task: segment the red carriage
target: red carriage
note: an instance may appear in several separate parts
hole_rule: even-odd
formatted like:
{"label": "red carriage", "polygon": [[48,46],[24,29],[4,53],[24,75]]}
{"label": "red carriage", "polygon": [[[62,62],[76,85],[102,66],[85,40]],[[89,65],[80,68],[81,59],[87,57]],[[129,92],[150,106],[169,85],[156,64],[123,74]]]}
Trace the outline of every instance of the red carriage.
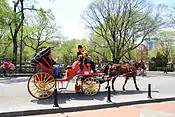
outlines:
{"label": "red carriage", "polygon": [[[34,66],[40,66],[41,68],[41,72],[39,72],[33,75],[28,81],[28,90],[30,94],[34,97],[38,99],[44,99],[48,98],[53,95],[54,88],[58,87],[56,88],[59,90],[67,88],[69,81],[73,78],[77,79],[76,80],[75,87],[75,91],[77,92],[81,91],[84,92],[85,95],[94,95],[98,93],[100,89],[100,84],[105,82],[105,81],[102,77],[102,73],[98,72],[94,73],[91,73],[90,66],[90,64],[83,64],[83,68],[80,72],[80,69],[79,71],[80,63],[79,61],[75,61],[72,66],[73,67],[67,67],[65,70],[65,74],[63,78],[62,79],[58,79],[54,77],[54,72],[52,68],[53,62],[51,51],[51,49],[52,48],[48,47],[46,49],[40,52],[31,60],[30,64]],[[61,86],[60,88],[60,84],[63,84],[63,82],[67,82],[67,86],[65,87]]]}
{"label": "red carriage", "polygon": [[[28,90],[30,94],[34,97],[38,99],[44,99],[48,98],[53,95],[54,89],[55,87],[59,90],[66,89],[71,79],[76,79],[75,87],[75,91],[77,92],[82,91],[86,95],[90,96],[95,95],[99,92],[100,88],[100,84],[105,83],[103,82],[108,81],[106,89],[107,88],[109,84],[109,82],[112,78],[112,88],[114,91],[114,82],[117,77],[121,76],[125,76],[125,82],[123,86],[123,90],[125,90],[125,86],[129,77],[132,77],[135,85],[136,90],[140,90],[139,89],[136,82],[136,70],[141,66],[136,63],[130,65],[112,64],[112,67],[110,64],[106,65],[106,66],[103,70],[104,73],[98,72],[92,73],[90,68],[90,64],[82,64],[83,68],[83,69],[80,70],[80,61],[75,61],[72,66],[73,67],[67,67],[65,70],[65,75],[60,80],[55,77],[53,69],[52,70],[53,61],[50,47],[47,47],[46,49],[40,52],[31,60],[30,64],[34,66],[40,66],[41,68],[41,72],[39,72],[33,75],[28,81]],[[62,84],[66,82],[67,84],[64,88]],[[107,76],[104,75],[106,74]],[[61,83],[61,88],[60,86]]]}

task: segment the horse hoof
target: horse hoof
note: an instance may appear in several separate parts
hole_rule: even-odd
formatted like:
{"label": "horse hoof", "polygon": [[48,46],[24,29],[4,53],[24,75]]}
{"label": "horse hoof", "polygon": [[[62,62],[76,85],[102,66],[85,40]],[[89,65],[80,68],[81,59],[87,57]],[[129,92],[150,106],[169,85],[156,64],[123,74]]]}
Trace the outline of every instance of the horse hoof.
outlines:
{"label": "horse hoof", "polygon": [[113,92],[117,92],[114,88],[113,90],[112,88]]}
{"label": "horse hoof", "polygon": [[138,91],[140,91],[140,89],[138,88],[135,89]]}

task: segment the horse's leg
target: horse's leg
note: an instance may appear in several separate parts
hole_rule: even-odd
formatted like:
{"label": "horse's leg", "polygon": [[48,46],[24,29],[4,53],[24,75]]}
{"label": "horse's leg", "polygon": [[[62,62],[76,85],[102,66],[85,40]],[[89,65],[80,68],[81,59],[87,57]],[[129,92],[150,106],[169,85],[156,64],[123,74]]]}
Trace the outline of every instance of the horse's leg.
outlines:
{"label": "horse's leg", "polygon": [[112,81],[112,90],[115,91],[114,84],[114,83],[116,79],[117,78],[113,78]]}
{"label": "horse's leg", "polygon": [[104,88],[107,89],[109,85],[109,79],[107,82],[107,86]]}
{"label": "horse's leg", "polygon": [[136,90],[139,91],[139,89],[137,85],[136,78],[136,76],[133,76],[133,80],[135,85]]}
{"label": "horse's leg", "polygon": [[124,84],[122,88],[123,91],[125,91],[125,86],[129,78],[130,77],[126,77],[125,80]]}

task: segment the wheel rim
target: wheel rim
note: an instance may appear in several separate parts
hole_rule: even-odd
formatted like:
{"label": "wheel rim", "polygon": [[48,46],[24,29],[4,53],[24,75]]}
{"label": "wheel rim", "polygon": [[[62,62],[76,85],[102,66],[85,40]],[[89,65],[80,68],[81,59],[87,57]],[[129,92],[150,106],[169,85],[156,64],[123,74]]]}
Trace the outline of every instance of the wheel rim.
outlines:
{"label": "wheel rim", "polygon": [[[45,74],[46,75],[47,73],[40,72],[42,73],[38,73],[34,75],[29,79],[28,84],[28,90],[30,94],[34,97],[38,99],[44,99],[48,98],[53,95],[54,90],[53,88],[55,85],[55,79],[53,84],[52,82],[52,85],[47,85],[51,82],[48,81],[52,81],[51,78],[48,80],[47,79],[48,83],[40,82],[43,81],[47,81],[43,79],[45,78],[40,77],[40,79],[37,79],[36,76],[41,76],[41,74]],[[50,74],[49,75],[52,77]]]}
{"label": "wheel rim", "polygon": [[39,72],[41,73],[38,73],[32,76],[34,80],[34,84],[35,84],[37,88],[44,91],[44,90],[48,90],[52,89],[55,85],[55,80],[53,76],[49,74],[44,72]]}
{"label": "wheel rim", "polygon": [[82,89],[85,94],[86,95],[91,96],[95,95],[99,92],[100,88],[100,83],[98,79],[97,78],[89,77],[85,79],[82,84]]}

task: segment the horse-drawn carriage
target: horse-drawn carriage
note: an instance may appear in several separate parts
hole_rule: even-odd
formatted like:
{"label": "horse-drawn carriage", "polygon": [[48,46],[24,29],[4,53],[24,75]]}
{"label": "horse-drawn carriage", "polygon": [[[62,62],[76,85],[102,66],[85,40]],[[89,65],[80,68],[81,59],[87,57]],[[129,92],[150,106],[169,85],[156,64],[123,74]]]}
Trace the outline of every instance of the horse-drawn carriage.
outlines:
{"label": "horse-drawn carriage", "polygon": [[[52,58],[51,49],[52,48],[48,47],[46,49],[38,53],[30,62],[31,65],[36,66],[38,66],[37,65],[41,67],[41,72],[39,72],[33,75],[28,81],[28,90],[30,94],[34,97],[38,99],[44,99],[48,98],[53,95],[54,88],[58,87],[57,90],[66,89],[70,80],[74,78],[76,79],[75,87],[75,91],[78,92],[81,90],[86,95],[94,95],[98,93],[100,88],[100,84],[106,81],[103,79],[102,78],[102,73],[98,72],[94,73],[91,73],[90,66],[90,64],[83,64],[83,68],[80,72],[80,69],[79,71],[80,63],[79,61],[75,61],[72,66],[73,67],[67,67],[65,70],[65,74],[62,79],[57,79],[54,74],[54,72],[52,68],[53,62]],[[59,86],[64,82],[68,83],[66,87],[63,87],[63,85]]]}
{"label": "horse-drawn carriage", "polygon": [[[110,68],[107,64],[104,70],[104,72],[98,72],[92,73],[90,68],[90,64],[82,64],[83,67],[80,71],[80,61],[75,61],[72,66],[73,67],[67,67],[65,70],[65,74],[61,79],[57,79],[52,68],[53,62],[51,51],[51,47],[47,47],[46,49],[38,53],[30,62],[31,65],[35,66],[39,66],[41,67],[41,71],[33,75],[28,81],[28,90],[30,94],[34,97],[38,99],[45,99],[51,97],[54,91],[54,88],[57,88],[59,90],[66,89],[71,79],[76,79],[75,86],[75,91],[77,92],[82,91],[86,95],[90,96],[95,95],[99,92],[100,88],[100,84],[104,83],[104,82],[108,81],[107,87],[109,84],[109,82],[112,78],[112,88],[114,91],[114,82],[117,77],[121,76],[121,75],[126,77],[125,83],[123,86],[123,90],[125,90],[125,85],[128,79],[128,77],[133,77],[134,83],[137,90],[139,90],[136,83],[136,70],[134,66],[123,66],[119,64],[113,64]],[[64,87],[63,87],[62,83],[66,83],[68,84]],[[61,83],[61,88],[60,86]]]}

